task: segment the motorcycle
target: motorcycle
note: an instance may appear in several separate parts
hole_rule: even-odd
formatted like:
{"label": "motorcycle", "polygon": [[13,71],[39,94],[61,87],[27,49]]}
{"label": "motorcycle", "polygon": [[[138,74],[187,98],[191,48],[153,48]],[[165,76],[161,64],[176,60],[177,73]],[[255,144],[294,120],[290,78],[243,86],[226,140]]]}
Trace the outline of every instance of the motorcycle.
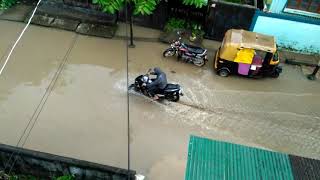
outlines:
{"label": "motorcycle", "polygon": [[208,61],[207,58],[207,49],[203,49],[203,48],[190,45],[186,44],[181,42],[181,36],[180,38],[172,43],[170,47],[163,52],[163,57],[167,57],[176,55],[177,53],[178,57],[178,60],[181,59],[185,61],[185,62],[192,63],[198,66],[203,66]]}
{"label": "motorcycle", "polygon": [[[182,89],[179,84],[170,84],[168,83],[166,87],[162,90],[156,93],[156,94],[159,98],[159,100],[167,99],[167,100],[175,102],[179,101],[181,95],[182,96],[183,96]],[[152,82],[152,80],[149,76],[149,74],[144,74],[146,75],[141,75],[136,78],[135,79],[135,83],[130,85],[128,90],[132,89],[137,92],[139,92],[146,96],[151,97],[152,97],[148,91],[146,87],[146,84],[148,84]]]}

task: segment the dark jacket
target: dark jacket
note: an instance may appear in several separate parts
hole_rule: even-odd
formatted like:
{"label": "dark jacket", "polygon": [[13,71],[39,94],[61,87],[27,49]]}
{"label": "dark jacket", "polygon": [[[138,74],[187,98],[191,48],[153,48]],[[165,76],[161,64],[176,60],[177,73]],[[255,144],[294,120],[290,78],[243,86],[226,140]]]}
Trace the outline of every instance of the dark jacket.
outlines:
{"label": "dark jacket", "polygon": [[151,82],[153,83],[147,84],[147,88],[150,89],[165,89],[165,88],[167,85],[167,81],[166,74],[163,72],[162,72],[160,68],[154,68],[154,73],[157,77],[156,79]]}

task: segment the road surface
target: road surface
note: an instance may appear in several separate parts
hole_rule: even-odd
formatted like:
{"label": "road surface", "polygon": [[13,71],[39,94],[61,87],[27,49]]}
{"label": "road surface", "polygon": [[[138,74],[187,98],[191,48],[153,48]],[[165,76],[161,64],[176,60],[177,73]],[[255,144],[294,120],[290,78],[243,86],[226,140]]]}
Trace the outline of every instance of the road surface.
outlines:
{"label": "road surface", "polygon": [[[187,156],[188,142],[190,134],[231,142],[314,158],[320,159],[320,81],[309,82],[303,75],[300,67],[284,65],[284,71],[278,79],[264,79],[256,80],[233,76],[226,78],[219,77],[213,72],[211,60],[204,68],[178,62],[173,58],[162,58],[162,52],[168,45],[155,42],[135,42],[137,48],[129,49],[129,81],[133,81],[135,77],[145,72],[151,67],[158,66],[167,73],[168,81],[178,83],[182,86],[185,94],[178,103],[158,103],[133,92],[129,92],[130,142],[131,151],[130,156],[131,168],[153,180],[162,179],[183,179]],[[125,41],[99,38],[77,35],[72,32],[35,26],[31,26],[15,50],[0,80],[0,143],[17,145],[21,136],[26,148],[72,157],[119,167],[127,168],[127,120],[126,45]],[[0,57],[2,66],[3,58],[23,27],[21,23],[0,21]],[[66,63],[60,75],[55,74],[65,59]],[[56,76],[57,80],[50,92],[50,84]],[[23,133],[27,126],[27,131],[31,130],[30,137]],[[35,127],[28,126],[30,118]],[[35,110],[39,104],[42,109]],[[214,52],[210,51],[210,60]],[[40,116],[32,118],[34,113]]]}

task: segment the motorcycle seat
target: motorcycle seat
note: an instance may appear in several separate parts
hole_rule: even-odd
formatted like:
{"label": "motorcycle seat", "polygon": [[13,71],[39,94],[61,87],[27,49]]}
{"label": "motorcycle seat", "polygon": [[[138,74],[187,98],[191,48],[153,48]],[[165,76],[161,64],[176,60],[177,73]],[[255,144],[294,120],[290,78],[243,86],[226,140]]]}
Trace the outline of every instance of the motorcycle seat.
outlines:
{"label": "motorcycle seat", "polygon": [[164,90],[166,92],[171,92],[176,91],[180,89],[180,86],[177,84],[167,84],[167,85]]}
{"label": "motorcycle seat", "polygon": [[192,53],[198,54],[202,55],[205,54],[205,53],[207,50],[200,47],[190,45],[186,44],[182,44],[182,46]]}

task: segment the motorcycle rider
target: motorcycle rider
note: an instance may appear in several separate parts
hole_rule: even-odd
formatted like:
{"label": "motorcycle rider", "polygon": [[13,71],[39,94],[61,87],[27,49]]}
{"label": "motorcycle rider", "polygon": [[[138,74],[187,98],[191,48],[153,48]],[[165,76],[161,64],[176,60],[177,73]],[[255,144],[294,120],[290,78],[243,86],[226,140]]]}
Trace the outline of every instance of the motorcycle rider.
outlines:
{"label": "motorcycle rider", "polygon": [[148,84],[146,84],[146,87],[148,91],[155,101],[156,100],[160,98],[156,95],[159,91],[160,91],[164,90],[167,85],[167,80],[166,75],[159,67],[155,67],[154,69],[149,72],[152,75],[156,75],[156,78],[151,80],[153,81],[152,82]]}

